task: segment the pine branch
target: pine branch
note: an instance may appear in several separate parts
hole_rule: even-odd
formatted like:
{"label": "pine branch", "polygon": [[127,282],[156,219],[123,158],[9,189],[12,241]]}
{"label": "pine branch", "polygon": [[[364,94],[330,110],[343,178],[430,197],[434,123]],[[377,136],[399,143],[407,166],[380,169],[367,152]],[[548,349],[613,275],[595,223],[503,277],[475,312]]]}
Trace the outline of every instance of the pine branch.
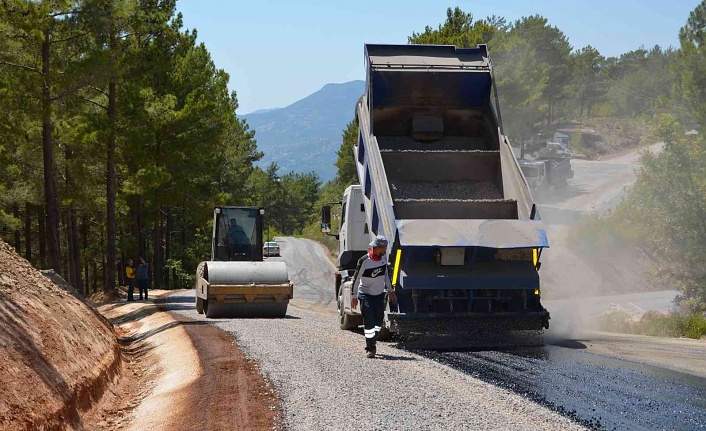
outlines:
{"label": "pine branch", "polygon": [[97,92],[98,92],[103,95],[107,97],[108,95],[109,94],[105,91],[97,87],[90,85],[88,85],[87,88],[88,88]]}
{"label": "pine branch", "polygon": [[5,65],[6,65],[14,67],[33,72],[40,74],[43,74],[41,73],[43,72],[38,69],[29,66],[18,64],[17,64],[2,60],[0,60],[0,66]]}
{"label": "pine branch", "polygon": [[92,104],[102,109],[107,111],[108,107],[105,105],[100,104],[100,103],[95,101],[91,99],[80,96],[78,96],[79,98],[80,99],[84,101]]}
{"label": "pine branch", "polygon": [[63,39],[59,39],[53,40],[50,43],[52,44],[68,42],[75,39],[85,36],[89,34],[88,32],[83,32],[85,33],[81,33],[70,36]]}
{"label": "pine branch", "polygon": [[72,15],[83,12],[82,10],[78,9],[74,10],[72,10],[63,12],[59,12],[52,14],[48,15],[52,18],[56,18],[56,17]]}

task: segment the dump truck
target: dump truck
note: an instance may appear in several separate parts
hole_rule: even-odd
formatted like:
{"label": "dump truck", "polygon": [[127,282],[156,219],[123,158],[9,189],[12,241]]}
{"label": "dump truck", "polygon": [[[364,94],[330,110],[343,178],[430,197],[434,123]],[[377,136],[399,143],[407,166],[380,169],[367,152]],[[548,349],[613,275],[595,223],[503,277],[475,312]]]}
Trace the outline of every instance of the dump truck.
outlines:
{"label": "dump truck", "polygon": [[360,308],[351,309],[351,282],[358,258],[364,254],[372,236],[383,235],[389,239],[388,258],[391,280],[398,299],[397,307],[387,303],[384,324],[388,332],[402,332],[423,322],[434,328],[437,322],[450,322],[466,331],[472,331],[477,322],[484,321],[513,329],[541,330],[548,327],[550,313],[542,306],[539,272],[542,251],[549,246],[546,233],[526,180],[503,131],[491,60],[486,45],[465,49],[448,46],[418,45],[369,45],[364,46],[367,73],[365,92],[357,103],[355,112],[360,134],[353,150],[359,183],[346,189],[341,200],[322,207],[322,232],[338,237],[339,247],[335,287],[341,329],[352,329],[361,323]]}
{"label": "dump truck", "polygon": [[289,301],[293,296],[293,286],[289,279],[286,264],[281,261],[264,261],[263,256],[263,220],[265,209],[257,207],[218,206],[214,208],[211,253],[211,259],[198,265],[196,276],[196,310],[210,318],[215,317],[285,317]]}

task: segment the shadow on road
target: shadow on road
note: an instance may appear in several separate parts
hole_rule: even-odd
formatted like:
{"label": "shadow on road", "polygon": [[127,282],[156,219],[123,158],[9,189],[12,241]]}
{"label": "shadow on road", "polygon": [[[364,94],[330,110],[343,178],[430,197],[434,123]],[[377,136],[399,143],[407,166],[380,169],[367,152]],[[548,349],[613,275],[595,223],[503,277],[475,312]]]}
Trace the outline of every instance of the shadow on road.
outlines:
{"label": "shadow on road", "polygon": [[404,361],[416,361],[417,359],[418,358],[403,356],[397,356],[391,355],[379,354],[375,357],[383,360]]}
{"label": "shadow on road", "polygon": [[153,336],[157,334],[178,326],[183,325],[207,325],[209,322],[201,321],[175,321],[163,325],[157,328],[155,328],[137,336],[123,337],[119,339],[119,343],[123,345],[130,344],[136,342],[142,341]]}
{"label": "shadow on road", "polygon": [[160,302],[156,299],[154,303],[162,306],[146,307],[129,312],[122,316],[113,319],[109,319],[110,322],[115,325],[119,325],[130,322],[139,320],[152,315],[161,311],[174,311],[195,309],[194,305],[189,306],[179,305],[172,305],[168,303]]}
{"label": "shadow on road", "polygon": [[565,187],[558,187],[551,191],[544,190],[533,193],[533,194],[538,204],[557,204],[576,197],[588,194],[588,188],[583,185],[579,186],[579,185],[570,184]]}
{"label": "shadow on road", "polygon": [[194,304],[195,300],[194,296],[167,296],[169,297],[159,298],[155,300],[155,303],[163,303],[167,304],[178,303],[187,303]]}
{"label": "shadow on road", "polygon": [[587,345],[580,341],[586,341],[584,340],[559,340],[561,341],[553,342],[549,343],[550,345],[560,347],[571,349],[580,350],[587,349]]}

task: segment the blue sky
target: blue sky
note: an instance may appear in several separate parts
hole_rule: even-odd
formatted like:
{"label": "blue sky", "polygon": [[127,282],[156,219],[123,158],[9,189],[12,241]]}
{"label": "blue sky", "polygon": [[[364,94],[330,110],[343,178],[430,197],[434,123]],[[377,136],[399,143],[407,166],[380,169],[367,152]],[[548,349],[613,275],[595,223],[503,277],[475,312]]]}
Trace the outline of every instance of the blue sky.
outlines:
{"label": "blue sky", "polygon": [[674,0],[666,2],[655,0],[594,0],[590,1],[554,0],[457,1],[446,4],[437,0],[357,0],[353,1],[323,0],[251,0],[247,1],[217,0],[179,0],[178,8],[184,15],[185,27],[198,30],[199,40],[206,43],[218,67],[231,74],[230,88],[237,91],[240,104],[239,115],[263,108],[283,107],[314,92],[327,83],[364,79],[363,43],[405,43],[413,31],[421,32],[427,24],[435,27],[445,19],[447,7],[459,6],[479,20],[490,15],[502,16],[510,21],[538,13],[566,33],[574,49],[591,44],[605,56],[614,56],[644,46],[678,46],[678,31],[700,0]]}

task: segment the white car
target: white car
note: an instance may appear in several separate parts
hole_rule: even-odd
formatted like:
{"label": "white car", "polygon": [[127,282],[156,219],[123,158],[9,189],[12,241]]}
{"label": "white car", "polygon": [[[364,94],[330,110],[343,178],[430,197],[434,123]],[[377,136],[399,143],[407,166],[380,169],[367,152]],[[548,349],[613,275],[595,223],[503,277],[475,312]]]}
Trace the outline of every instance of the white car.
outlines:
{"label": "white car", "polygon": [[269,242],[266,242],[263,246],[263,256],[269,257],[270,256],[280,256],[280,247],[278,243],[273,241]]}

